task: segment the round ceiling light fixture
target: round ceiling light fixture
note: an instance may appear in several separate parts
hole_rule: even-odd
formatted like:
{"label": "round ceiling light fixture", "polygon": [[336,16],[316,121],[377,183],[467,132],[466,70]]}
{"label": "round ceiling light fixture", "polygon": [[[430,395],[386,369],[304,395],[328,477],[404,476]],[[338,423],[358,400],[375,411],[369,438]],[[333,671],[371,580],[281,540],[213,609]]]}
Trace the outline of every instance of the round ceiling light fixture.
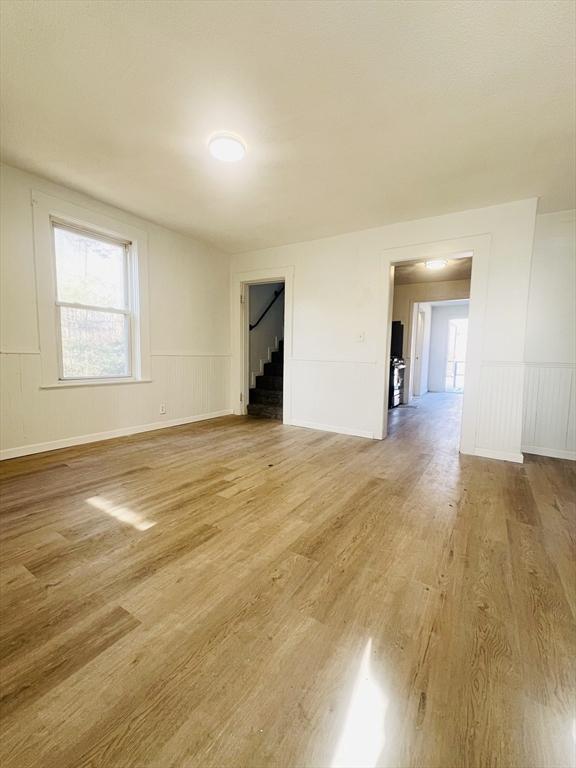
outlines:
{"label": "round ceiling light fixture", "polygon": [[440,270],[446,267],[448,262],[444,259],[439,259],[437,260],[430,260],[425,262],[426,268],[430,270]]}
{"label": "round ceiling light fixture", "polygon": [[239,136],[229,132],[219,132],[212,135],[208,141],[208,145],[210,153],[214,158],[222,162],[237,162],[241,160],[245,157],[247,150],[245,143]]}

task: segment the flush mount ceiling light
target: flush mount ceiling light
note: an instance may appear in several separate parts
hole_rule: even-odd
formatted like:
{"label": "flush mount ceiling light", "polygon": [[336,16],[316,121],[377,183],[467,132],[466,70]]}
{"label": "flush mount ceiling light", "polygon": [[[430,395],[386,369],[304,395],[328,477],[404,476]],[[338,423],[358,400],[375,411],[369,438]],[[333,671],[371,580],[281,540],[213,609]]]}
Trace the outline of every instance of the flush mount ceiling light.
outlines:
{"label": "flush mount ceiling light", "polygon": [[224,162],[236,162],[244,158],[247,150],[244,141],[238,136],[228,132],[219,132],[211,136],[208,142],[209,151],[211,155],[218,160]]}
{"label": "flush mount ceiling light", "polygon": [[437,260],[433,260],[427,261],[425,263],[426,268],[430,270],[440,270],[446,267],[448,262],[444,259]]}

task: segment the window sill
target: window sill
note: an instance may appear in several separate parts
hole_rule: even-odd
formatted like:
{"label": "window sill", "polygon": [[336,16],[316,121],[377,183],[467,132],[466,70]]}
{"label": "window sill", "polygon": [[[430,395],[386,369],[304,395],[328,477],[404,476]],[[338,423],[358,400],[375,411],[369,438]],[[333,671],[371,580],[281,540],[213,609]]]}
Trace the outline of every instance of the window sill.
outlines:
{"label": "window sill", "polygon": [[142,379],[129,378],[125,379],[90,380],[62,381],[53,384],[41,385],[39,389],[44,390],[70,388],[83,387],[127,385],[134,384],[151,383],[153,379]]}

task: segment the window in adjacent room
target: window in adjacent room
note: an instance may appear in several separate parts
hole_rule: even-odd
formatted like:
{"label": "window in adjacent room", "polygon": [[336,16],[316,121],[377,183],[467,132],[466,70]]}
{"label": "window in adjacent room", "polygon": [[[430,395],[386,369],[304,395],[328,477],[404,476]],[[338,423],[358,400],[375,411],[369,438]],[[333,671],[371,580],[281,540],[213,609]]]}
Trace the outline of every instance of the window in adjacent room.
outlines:
{"label": "window in adjacent room", "polygon": [[445,381],[445,391],[462,392],[464,387],[468,322],[468,318],[449,319],[447,363]]}
{"label": "window in adjacent room", "polygon": [[133,287],[130,283],[130,242],[107,237],[52,220],[56,283],[56,308],[58,332],[59,380],[106,379],[127,378],[132,376],[133,319],[132,305]]}

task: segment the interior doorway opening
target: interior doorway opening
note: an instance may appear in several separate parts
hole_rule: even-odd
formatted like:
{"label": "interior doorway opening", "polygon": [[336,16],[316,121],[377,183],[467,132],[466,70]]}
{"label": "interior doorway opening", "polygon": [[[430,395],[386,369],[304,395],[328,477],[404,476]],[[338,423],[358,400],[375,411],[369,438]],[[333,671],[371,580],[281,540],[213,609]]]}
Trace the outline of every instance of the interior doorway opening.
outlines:
{"label": "interior doorway opening", "polygon": [[242,296],[245,309],[243,320],[245,338],[244,383],[243,401],[245,405],[245,413],[252,417],[283,420],[284,369],[285,285],[284,281],[279,280],[271,282],[245,283]]}
{"label": "interior doorway opening", "polygon": [[426,419],[434,412],[434,423],[444,423],[437,409],[446,411],[445,429],[453,431],[453,444],[459,445],[462,396],[465,387],[467,338],[472,260],[472,254],[468,252],[435,261],[416,260],[393,264],[393,289],[388,408],[389,433],[405,428],[414,419]]}
{"label": "interior doorway opening", "polygon": [[445,391],[450,392],[456,392],[460,393],[464,391],[468,317],[463,318],[453,318],[449,320],[447,354],[447,360],[445,374]]}

